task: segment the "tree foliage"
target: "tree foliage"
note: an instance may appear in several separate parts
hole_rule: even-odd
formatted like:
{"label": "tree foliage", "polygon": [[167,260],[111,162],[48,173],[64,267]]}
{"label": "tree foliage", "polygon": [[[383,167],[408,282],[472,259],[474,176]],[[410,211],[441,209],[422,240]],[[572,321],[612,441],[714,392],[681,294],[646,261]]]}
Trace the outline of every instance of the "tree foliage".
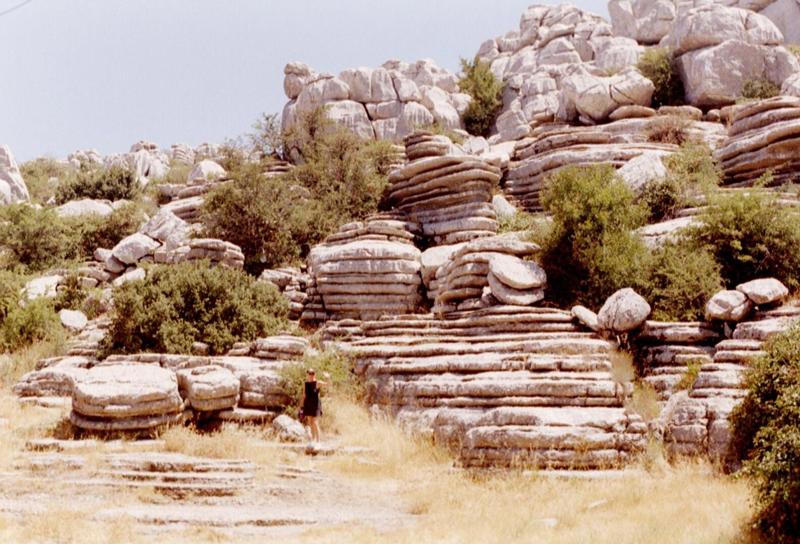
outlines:
{"label": "tree foliage", "polygon": [[477,58],[470,62],[466,59],[461,59],[461,64],[463,75],[459,83],[459,87],[461,91],[471,96],[472,100],[462,116],[465,128],[471,134],[481,136],[488,136],[502,108],[503,103],[502,99],[503,83],[496,78],[490,68],[490,64]]}

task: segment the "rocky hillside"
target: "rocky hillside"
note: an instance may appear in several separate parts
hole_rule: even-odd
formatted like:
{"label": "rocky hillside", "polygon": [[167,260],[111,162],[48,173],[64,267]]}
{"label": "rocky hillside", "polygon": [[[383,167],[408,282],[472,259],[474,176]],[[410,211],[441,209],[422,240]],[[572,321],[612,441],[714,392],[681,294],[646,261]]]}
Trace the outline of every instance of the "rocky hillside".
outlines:
{"label": "rocky hillside", "polygon": [[[767,339],[790,328],[800,314],[791,292],[800,287],[796,190],[800,152],[800,67],[792,18],[800,20],[800,5],[793,1],[734,3],[612,0],[610,22],[572,6],[531,6],[521,16],[519,28],[484,42],[473,58],[501,88],[488,135],[468,134],[463,116],[483,98],[467,93],[466,76],[449,73],[428,59],[410,63],[390,59],[380,67],[347,69],[335,76],[293,61],[283,70],[287,102],[279,126],[267,126],[255,146],[173,145],[168,150],[142,140],[124,154],[102,157],[93,150],[79,151],[62,160],[17,164],[6,145],[0,149],[0,194],[5,209],[2,248],[8,270],[22,271],[11,308],[31,308],[43,301],[71,335],[66,347],[20,377],[13,391],[23,399],[71,406],[71,425],[91,432],[147,431],[180,421],[268,422],[293,401],[285,370],[334,351],[347,357],[374,408],[457,452],[464,466],[532,465],[555,468],[601,468],[626,464],[657,438],[673,453],[729,458],[730,413],[744,394],[742,375]],[[242,306],[210,309],[193,323],[188,314],[219,290],[208,271],[208,293],[197,294],[162,270],[190,270],[193,261],[240,271]],[[34,258],[15,237],[52,236],[23,228],[58,220],[56,232],[80,232],[79,250],[55,246]],[[746,214],[764,240],[736,239],[723,220],[734,213]],[[286,436],[303,433],[284,418],[277,425]],[[217,206],[230,205],[228,217],[214,216]],[[186,316],[170,314],[179,297]],[[282,134],[282,143],[265,147],[269,137]],[[78,304],[67,295],[83,291]]]}

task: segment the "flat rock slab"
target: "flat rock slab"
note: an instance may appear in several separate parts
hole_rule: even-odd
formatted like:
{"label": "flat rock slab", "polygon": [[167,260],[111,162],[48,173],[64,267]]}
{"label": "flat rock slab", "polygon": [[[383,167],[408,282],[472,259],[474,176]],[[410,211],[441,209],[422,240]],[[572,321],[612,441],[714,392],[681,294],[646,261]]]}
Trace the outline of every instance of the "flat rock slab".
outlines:
{"label": "flat rock slab", "polygon": [[788,288],[778,280],[774,278],[763,278],[754,280],[738,285],[735,290],[745,294],[755,305],[762,305],[780,302],[788,296],[789,292]]}
{"label": "flat rock slab", "polygon": [[545,271],[537,264],[533,262],[523,260],[513,255],[494,255],[489,262],[489,268],[494,277],[506,286],[519,290],[536,289],[543,287],[546,283],[547,279]]}

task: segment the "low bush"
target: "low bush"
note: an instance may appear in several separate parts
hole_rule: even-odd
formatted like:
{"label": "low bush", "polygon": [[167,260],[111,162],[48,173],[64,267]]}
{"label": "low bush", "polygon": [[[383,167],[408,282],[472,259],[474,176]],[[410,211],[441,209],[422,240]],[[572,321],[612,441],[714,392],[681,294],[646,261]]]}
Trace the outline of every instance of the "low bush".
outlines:
{"label": "low bush", "polygon": [[733,288],[740,283],[761,277],[775,277],[793,290],[800,286],[800,218],[797,214],[789,212],[778,204],[775,197],[755,189],[746,193],[712,196],[706,212],[702,215],[700,225],[691,230],[691,236],[696,244],[712,253],[720,266],[723,280],[726,286]]}
{"label": "low bush", "polygon": [[647,140],[650,142],[681,145],[689,140],[688,129],[692,121],[687,118],[677,115],[665,115],[654,117],[648,125],[646,132]]}
{"label": "low bush", "polygon": [[547,272],[550,297],[562,306],[579,302],[596,308],[612,293],[622,287],[637,287],[644,281],[649,253],[640,239],[631,231],[642,224],[645,215],[642,208],[635,203],[632,191],[615,173],[612,166],[603,165],[585,168],[571,167],[561,169],[548,180],[544,190],[542,201],[545,210],[553,216],[552,225],[539,241],[543,247],[542,264]]}
{"label": "low bush", "polygon": [[258,281],[242,272],[222,267],[211,267],[205,261],[150,268],[144,280],[126,283],[115,292],[114,311],[107,339],[107,351],[130,352],[149,351],[175,353],[189,353],[194,342],[206,342],[212,354],[225,353],[236,341],[249,341],[276,333],[287,326],[288,304],[274,286]]}
{"label": "low bush", "polygon": [[667,48],[649,48],[640,56],[637,67],[642,74],[653,82],[655,89],[652,99],[653,107],[657,108],[664,105],[681,105],[684,100],[684,88],[672,54]]}
{"label": "low bush", "polygon": [[687,390],[691,390],[693,387],[699,375],[702,364],[702,360],[692,360],[687,363],[687,367],[685,372],[675,386],[675,391]]}
{"label": "low bush", "polygon": [[52,300],[55,311],[59,311],[63,309],[76,310],[81,310],[88,295],[88,291],[81,286],[79,277],[74,274],[68,274],[59,285],[56,297]]}
{"label": "low bush", "polygon": [[467,131],[471,134],[479,136],[488,136],[502,108],[503,83],[496,78],[490,68],[490,64],[481,60],[476,57],[472,62],[461,58],[461,66],[463,74],[459,82],[459,87],[462,92],[471,96],[472,100],[462,116],[463,123]]}
{"label": "low bush", "polygon": [[416,127],[421,130],[425,130],[434,134],[445,136],[453,142],[457,144],[461,144],[464,143],[465,139],[462,135],[455,131],[444,127],[439,121],[435,121],[433,124]]}
{"label": "low bush", "polygon": [[520,209],[514,215],[498,217],[498,233],[516,232],[525,231],[533,232],[541,228],[541,223],[545,221],[543,218],[539,218],[533,214]]}
{"label": "low bush", "polygon": [[28,301],[24,306],[15,305],[9,308],[0,326],[0,351],[13,352],[32,345],[37,342],[52,340],[63,337],[64,333],[58,316],[55,312],[51,301],[43,298]]}
{"label": "low bush", "polygon": [[774,97],[780,95],[780,87],[768,80],[764,79],[752,79],[744,82],[738,102],[742,102],[765,99]]}
{"label": "low bush", "polygon": [[104,217],[98,216],[86,216],[64,219],[63,222],[73,231],[77,233],[80,255],[84,258],[90,258],[96,248],[112,248],[125,237],[136,232],[145,221],[147,217],[142,205],[137,202],[130,202],[123,205],[114,210],[110,215]]}
{"label": "low bush", "polygon": [[123,199],[134,200],[141,192],[142,188],[134,173],[131,169],[118,166],[107,168],[100,167],[81,171],[74,177],[61,182],[56,189],[55,200],[59,205],[69,201],[83,198],[115,201]]}
{"label": "low bush", "polygon": [[800,44],[788,44],[784,46],[787,50],[800,60]]}
{"label": "low bush", "polygon": [[254,274],[265,268],[271,268],[291,262],[300,256],[301,248],[298,241],[307,238],[314,239],[318,237],[307,233],[315,227],[300,192],[294,189],[283,179],[263,177],[257,167],[252,166],[238,172],[234,183],[220,185],[206,196],[202,214],[204,227],[209,236],[227,240],[240,246],[245,256],[245,268]]}
{"label": "low bush", "polygon": [[359,400],[363,394],[362,384],[353,371],[353,365],[351,360],[340,352],[332,350],[327,350],[312,356],[307,356],[302,363],[297,363],[284,366],[280,371],[282,386],[291,399],[287,409],[293,413],[299,408],[303,396],[306,373],[309,368],[314,368],[318,380],[324,381],[328,386],[322,390],[328,394],[335,394],[345,396],[353,400]]}
{"label": "low bush", "polygon": [[700,196],[707,196],[721,181],[721,173],[717,164],[713,159],[711,151],[704,143],[685,142],[677,152],[662,159],[668,173],[665,178],[652,181],[645,186],[640,195],[640,201],[648,211],[649,222],[656,222],[672,218],[681,209],[697,204]]}
{"label": "low bush", "polygon": [[4,267],[12,267],[31,272],[41,271],[77,257],[79,244],[77,233],[69,228],[62,219],[57,216],[54,211],[47,209],[39,209],[23,204],[18,204],[0,208],[0,245]]}
{"label": "low bush", "polygon": [[654,251],[647,280],[642,289],[642,294],[653,308],[652,319],[664,321],[694,321],[703,319],[705,304],[711,297],[723,288],[723,284],[719,266],[710,252],[703,248],[698,248],[686,241],[668,242]]}
{"label": "low bush", "polygon": [[50,179],[55,178],[60,182],[68,182],[75,177],[76,171],[70,166],[48,158],[38,158],[31,161],[28,161],[20,165],[20,170],[22,174],[29,191],[32,202],[44,204],[54,197],[58,182],[51,184]]}
{"label": "low bush", "polygon": [[746,375],[745,382],[748,392],[744,399],[734,410],[731,417],[733,434],[732,451],[740,460],[744,460],[744,472],[752,477],[756,492],[756,525],[765,535],[769,542],[795,542],[800,530],[800,472],[800,328],[796,327],[770,341],[765,345],[766,355],[753,362]]}

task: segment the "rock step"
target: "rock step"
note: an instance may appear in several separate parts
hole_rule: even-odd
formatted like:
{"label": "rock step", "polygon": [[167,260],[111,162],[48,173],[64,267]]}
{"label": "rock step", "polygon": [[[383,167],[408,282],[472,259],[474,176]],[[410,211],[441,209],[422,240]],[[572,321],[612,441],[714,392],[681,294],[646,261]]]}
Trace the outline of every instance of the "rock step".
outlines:
{"label": "rock step", "polygon": [[252,485],[255,476],[252,472],[241,472],[237,473],[227,472],[172,472],[150,471],[100,470],[98,475],[128,480],[159,484],[197,484],[233,487],[240,487]]}
{"label": "rock step", "polygon": [[458,356],[449,356],[426,358],[390,358],[384,362],[372,364],[358,364],[357,371],[371,377],[378,377],[382,375],[415,374],[440,374],[444,373],[461,374],[471,374],[492,371],[553,371],[557,370],[575,372],[611,371],[611,364],[605,356],[601,355],[558,356],[554,355],[541,355],[533,357],[516,354],[503,354],[486,353],[468,357]]}
{"label": "rock step", "polygon": [[113,468],[119,470],[154,472],[211,472],[216,473],[225,472],[230,473],[253,472],[257,467],[251,461],[232,459],[215,459],[189,456],[177,453],[126,453],[122,454],[111,454],[104,457],[104,461]]}
{"label": "rock step", "polygon": [[407,357],[425,357],[443,355],[469,355],[489,353],[561,354],[566,355],[607,353],[610,349],[610,345],[607,341],[591,336],[587,337],[568,337],[537,339],[525,339],[469,342],[457,341],[446,343],[431,341],[409,345],[404,345],[393,342],[387,343],[377,342],[365,345],[353,345],[341,344],[340,349],[358,359],[372,358]]}
{"label": "rock step", "polygon": [[588,470],[596,470],[622,466],[633,461],[638,454],[638,451],[628,452],[615,449],[597,449],[589,451],[518,448],[503,446],[495,448],[473,448],[462,451],[460,455],[462,465],[467,468],[498,468],[535,467],[539,469]]}

